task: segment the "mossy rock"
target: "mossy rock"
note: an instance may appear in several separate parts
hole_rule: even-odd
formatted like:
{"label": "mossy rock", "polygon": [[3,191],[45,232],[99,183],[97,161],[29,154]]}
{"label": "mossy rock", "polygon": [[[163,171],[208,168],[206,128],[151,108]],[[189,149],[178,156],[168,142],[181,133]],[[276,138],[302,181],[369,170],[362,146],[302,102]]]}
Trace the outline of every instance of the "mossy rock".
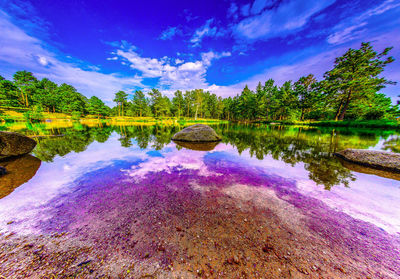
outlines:
{"label": "mossy rock", "polygon": [[172,140],[176,141],[189,142],[216,142],[221,141],[221,137],[210,127],[207,125],[201,124],[197,124],[185,128],[173,136]]}

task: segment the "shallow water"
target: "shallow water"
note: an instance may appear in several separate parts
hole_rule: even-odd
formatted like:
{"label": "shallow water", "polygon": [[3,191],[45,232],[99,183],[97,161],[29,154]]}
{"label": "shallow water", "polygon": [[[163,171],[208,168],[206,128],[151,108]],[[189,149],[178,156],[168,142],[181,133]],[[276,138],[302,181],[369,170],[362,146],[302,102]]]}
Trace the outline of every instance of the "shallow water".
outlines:
{"label": "shallow water", "polygon": [[38,164],[32,156],[14,164],[13,172],[0,179],[0,229],[3,247],[0,256],[0,275],[12,277],[47,276],[58,274],[85,278],[110,277],[114,278],[150,276],[158,278],[184,277],[245,278],[359,278],[397,278],[400,274],[400,181],[396,175],[377,173],[351,166],[344,166],[332,153],[347,148],[364,148],[399,152],[400,135],[394,131],[314,128],[255,125],[220,125],[214,127],[224,140],[209,151],[192,150],[172,143],[170,137],[182,128],[178,126],[151,126],[91,127],[76,125],[71,128],[56,128],[48,129],[44,126],[29,126],[18,131],[31,135],[63,135],[59,137],[37,137],[38,145],[32,155],[42,161]]}

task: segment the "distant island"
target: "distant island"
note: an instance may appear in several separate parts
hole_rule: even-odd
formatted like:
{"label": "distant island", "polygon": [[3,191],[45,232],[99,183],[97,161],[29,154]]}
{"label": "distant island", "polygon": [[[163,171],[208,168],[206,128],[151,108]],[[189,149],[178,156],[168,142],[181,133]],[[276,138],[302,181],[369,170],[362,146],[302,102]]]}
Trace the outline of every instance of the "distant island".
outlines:
{"label": "distant island", "polygon": [[322,80],[318,81],[313,74],[305,75],[297,81],[285,81],[282,86],[277,86],[271,78],[262,85],[261,81],[253,92],[246,85],[242,92],[234,97],[223,98],[202,89],[196,89],[184,92],[177,90],[172,98],[168,98],[157,89],[153,89],[146,93],[138,89],[132,95],[122,91],[116,92],[114,97],[115,107],[109,107],[102,100],[95,96],[87,98],[72,86],[64,83],[59,85],[46,78],[39,80],[30,71],[17,71],[11,81],[0,76],[0,121],[17,121],[40,122],[49,119],[68,119],[77,121],[83,119],[101,120],[112,119],[119,121],[161,121],[172,118],[176,121],[222,121],[255,122],[270,122],[306,124],[310,123],[324,125],[364,125],[374,127],[399,127],[396,120],[400,115],[399,104],[393,105],[390,98],[379,91],[386,86],[394,83],[381,76],[386,66],[395,60],[389,54],[391,47],[385,49],[379,53],[374,50],[370,43],[362,43],[360,49],[349,49],[343,56],[336,58],[332,69],[325,73]]}

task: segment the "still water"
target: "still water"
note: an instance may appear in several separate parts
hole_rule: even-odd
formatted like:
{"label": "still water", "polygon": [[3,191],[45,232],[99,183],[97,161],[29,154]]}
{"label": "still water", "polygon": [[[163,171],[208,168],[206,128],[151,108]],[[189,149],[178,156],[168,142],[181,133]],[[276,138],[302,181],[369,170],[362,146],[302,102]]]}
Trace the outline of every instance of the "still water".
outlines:
{"label": "still water", "polygon": [[32,154],[4,163],[10,173],[0,178],[0,275],[10,278],[62,278],[70,276],[80,278],[359,278],[400,278],[400,175],[374,171],[339,161],[332,153],[348,148],[374,149],[400,152],[400,134],[394,131],[359,129],[310,128],[286,126],[224,124],[212,126],[223,138],[222,143],[193,150],[191,146],[182,147],[171,141],[172,135],[184,127],[180,126],[114,126],[90,127],[77,124],[68,128],[53,128],[42,125],[2,127],[36,137],[38,144]]}

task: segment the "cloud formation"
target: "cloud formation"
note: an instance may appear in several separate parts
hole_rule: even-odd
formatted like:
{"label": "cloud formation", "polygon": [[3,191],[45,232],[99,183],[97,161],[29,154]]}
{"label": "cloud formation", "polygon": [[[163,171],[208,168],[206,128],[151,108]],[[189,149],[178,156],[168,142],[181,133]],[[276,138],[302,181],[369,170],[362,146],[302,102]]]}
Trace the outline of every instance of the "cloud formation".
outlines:
{"label": "cloud formation", "polygon": [[400,2],[393,0],[387,0],[382,3],[376,7],[369,9],[363,13],[359,15],[352,17],[348,18],[334,27],[333,30],[334,32],[328,36],[327,41],[330,44],[342,44],[353,40],[358,39],[364,35],[369,32],[371,36],[371,29],[366,29],[370,19],[375,16],[380,15],[386,12],[394,9],[400,7]]}
{"label": "cloud formation", "polygon": [[73,85],[80,92],[89,97],[92,95],[98,96],[110,104],[111,104],[113,94],[119,90],[138,87],[142,87],[142,78],[137,76],[129,77],[123,77],[116,74],[104,74],[92,67],[95,65],[87,65],[79,66],[73,63],[63,61],[59,59],[57,54],[48,50],[44,42],[27,34],[21,29],[12,23],[8,15],[0,10],[0,29],[2,33],[0,37],[0,64],[2,71],[1,75],[10,77],[17,70],[25,70],[32,71],[35,76],[39,78],[48,78],[58,83],[67,83]]}
{"label": "cloud formation", "polygon": [[[334,0],[309,1],[303,0],[291,0],[289,1],[281,2],[279,6],[275,8],[267,9],[263,12],[261,14],[248,17],[239,22],[234,28],[234,33],[238,36],[253,40],[258,39],[266,39],[274,37],[284,36],[299,30],[305,26],[311,17],[334,3]],[[262,4],[266,5],[266,2],[256,0],[253,5],[252,10],[253,13],[259,12],[264,8]],[[250,14],[250,6],[243,6],[241,10],[243,16],[246,16]]]}
{"label": "cloud formation", "polygon": [[190,41],[193,45],[191,46],[195,47],[199,47],[204,37],[219,37],[224,35],[224,34],[223,30],[218,30],[216,26],[212,27],[211,26],[214,21],[214,19],[208,19],[205,24],[196,30]]}
{"label": "cloud formation", "polygon": [[133,49],[120,48],[113,52],[119,59],[126,63],[130,68],[140,72],[140,77],[145,78],[159,78],[158,86],[167,90],[189,90],[197,88],[207,88],[209,85],[206,80],[205,76],[208,68],[212,65],[212,61],[226,57],[231,56],[231,52],[222,52],[220,53],[212,51],[204,52],[200,54],[201,60],[192,61],[186,62],[180,59],[169,58],[165,56],[159,59],[146,57],[142,57],[138,52]]}

